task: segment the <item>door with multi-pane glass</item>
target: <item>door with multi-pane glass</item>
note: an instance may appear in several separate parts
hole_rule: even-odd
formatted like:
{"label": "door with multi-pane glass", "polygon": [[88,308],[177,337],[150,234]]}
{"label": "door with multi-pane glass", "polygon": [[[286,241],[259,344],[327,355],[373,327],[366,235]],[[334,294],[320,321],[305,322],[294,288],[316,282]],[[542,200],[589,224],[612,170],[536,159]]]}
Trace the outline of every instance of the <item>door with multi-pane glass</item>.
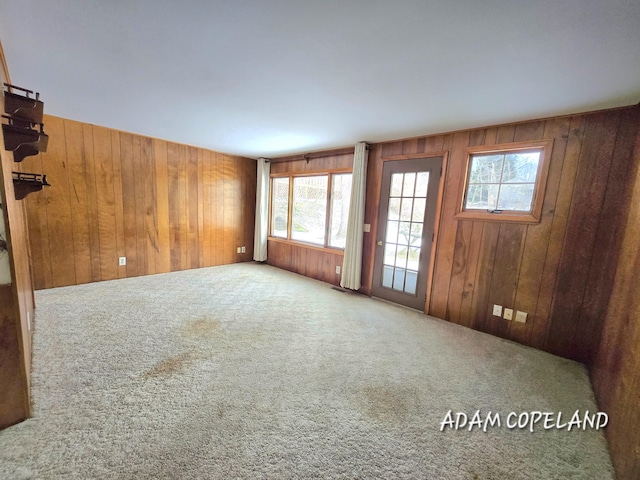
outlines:
{"label": "door with multi-pane glass", "polygon": [[442,165],[442,157],[434,157],[408,160],[388,161],[384,163],[377,233],[372,295],[414,308],[423,310],[425,306],[427,281],[433,238],[439,183]]}

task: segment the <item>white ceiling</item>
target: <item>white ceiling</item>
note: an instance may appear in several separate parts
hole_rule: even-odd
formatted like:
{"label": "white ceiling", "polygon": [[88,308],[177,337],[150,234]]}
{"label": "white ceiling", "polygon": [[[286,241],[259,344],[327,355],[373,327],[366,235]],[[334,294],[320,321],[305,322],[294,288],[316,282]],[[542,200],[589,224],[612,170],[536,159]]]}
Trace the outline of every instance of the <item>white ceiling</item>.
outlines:
{"label": "white ceiling", "polygon": [[362,140],[372,142],[639,103],[640,99],[640,0],[137,0],[0,0],[0,33],[13,83],[41,92],[46,113],[118,129],[252,157],[282,155],[350,145]]}

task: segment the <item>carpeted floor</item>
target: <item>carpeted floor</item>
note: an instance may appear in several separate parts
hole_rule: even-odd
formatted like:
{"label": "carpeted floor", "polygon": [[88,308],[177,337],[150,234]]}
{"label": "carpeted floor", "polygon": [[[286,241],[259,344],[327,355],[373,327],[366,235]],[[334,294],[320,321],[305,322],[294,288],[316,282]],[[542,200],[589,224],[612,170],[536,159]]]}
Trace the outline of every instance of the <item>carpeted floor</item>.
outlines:
{"label": "carpeted floor", "polygon": [[[249,263],[55,289],[37,292],[33,382],[34,418],[0,432],[0,479],[114,478],[118,479],[345,478],[505,479],[613,479],[603,431],[574,429],[511,429],[504,425],[510,412],[548,411],[570,416],[576,410],[597,411],[586,371],[582,365],[357,294],[337,292],[328,285],[264,265]],[[439,431],[447,411],[501,415],[501,427]]]}

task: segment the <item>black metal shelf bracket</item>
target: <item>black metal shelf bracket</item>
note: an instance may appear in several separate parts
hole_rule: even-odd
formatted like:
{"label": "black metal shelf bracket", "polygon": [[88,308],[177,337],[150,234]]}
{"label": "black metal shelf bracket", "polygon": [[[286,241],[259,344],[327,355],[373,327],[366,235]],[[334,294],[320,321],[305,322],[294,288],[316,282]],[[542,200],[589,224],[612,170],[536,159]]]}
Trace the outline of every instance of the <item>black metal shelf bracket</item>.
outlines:
{"label": "black metal shelf bracket", "polygon": [[[35,155],[41,152],[45,152],[48,144],[48,136],[44,131],[44,124],[33,123],[3,115],[2,117],[8,120],[9,123],[2,125],[4,136],[5,149],[14,152],[14,162],[21,162],[25,157]],[[30,128],[39,124],[39,130]]]}
{"label": "black metal shelf bracket", "polygon": [[[39,100],[39,93],[35,93],[35,98],[30,97],[34,92],[30,90],[10,84],[4,83],[5,91],[4,90],[5,104],[5,112],[14,119],[21,119],[30,123],[39,124],[43,122],[43,102]],[[22,95],[14,92],[14,89],[25,93]]]}
{"label": "black metal shelf bracket", "polygon": [[46,179],[46,175],[40,174],[16,172],[12,172],[14,186],[15,200],[21,200],[31,193],[42,190],[43,186],[50,186]]}

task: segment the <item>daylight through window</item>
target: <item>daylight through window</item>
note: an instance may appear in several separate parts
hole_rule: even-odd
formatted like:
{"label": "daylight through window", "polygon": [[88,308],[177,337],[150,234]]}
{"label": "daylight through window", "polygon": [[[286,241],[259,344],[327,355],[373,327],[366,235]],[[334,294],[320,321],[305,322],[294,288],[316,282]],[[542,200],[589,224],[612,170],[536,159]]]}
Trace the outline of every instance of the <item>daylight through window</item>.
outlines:
{"label": "daylight through window", "polygon": [[506,144],[489,147],[473,147],[468,150],[468,164],[462,198],[457,216],[467,218],[483,218],[488,220],[507,221],[538,222],[540,218],[548,165],[548,157],[551,151],[551,141]]}
{"label": "daylight through window", "polygon": [[326,247],[345,248],[346,236],[351,190],[352,173],[329,173],[310,176],[272,177],[271,219],[270,236]]}

